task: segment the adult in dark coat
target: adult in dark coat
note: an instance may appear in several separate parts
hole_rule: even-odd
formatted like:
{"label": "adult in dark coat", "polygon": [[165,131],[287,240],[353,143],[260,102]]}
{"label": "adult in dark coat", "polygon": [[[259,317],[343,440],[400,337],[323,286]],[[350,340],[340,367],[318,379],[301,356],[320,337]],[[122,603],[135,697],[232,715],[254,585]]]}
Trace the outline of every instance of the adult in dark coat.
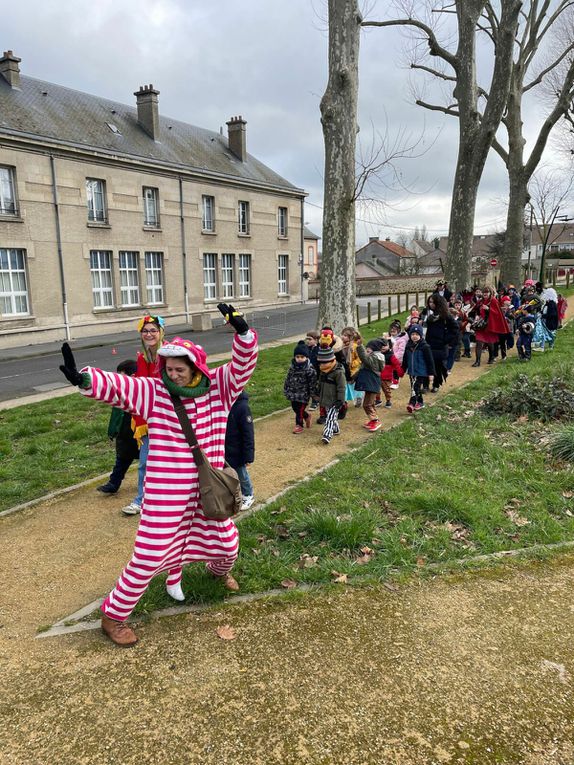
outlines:
{"label": "adult in dark coat", "polygon": [[426,332],[425,339],[432,352],[435,370],[432,392],[436,392],[446,379],[448,374],[446,364],[449,348],[457,342],[458,334],[458,328],[456,322],[449,311],[447,300],[434,292],[427,300],[426,323]]}
{"label": "adult in dark coat", "polygon": [[227,424],[225,440],[225,461],[237,471],[240,480],[243,499],[242,509],[248,509],[254,501],[253,488],[247,468],[254,461],[255,451],[253,418],[248,402],[249,396],[243,391],[236,400],[229,413]]}

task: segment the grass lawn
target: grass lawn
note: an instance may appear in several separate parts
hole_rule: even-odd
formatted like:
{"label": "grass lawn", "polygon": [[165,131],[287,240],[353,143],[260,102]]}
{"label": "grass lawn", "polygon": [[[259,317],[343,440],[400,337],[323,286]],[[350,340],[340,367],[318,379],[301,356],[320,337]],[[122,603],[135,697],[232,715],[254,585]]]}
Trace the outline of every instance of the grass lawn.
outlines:
{"label": "grass lawn", "polygon": [[[26,404],[0,413],[0,511],[4,510],[111,470],[114,462],[114,447],[107,437],[107,426],[110,414],[109,407],[76,394],[33,404]],[[255,418],[271,413],[285,407],[288,403],[283,396],[283,382],[292,357],[294,344],[290,343],[261,351],[256,370],[246,389],[250,396],[252,412]],[[388,329],[391,317],[361,328],[366,338],[374,337]],[[406,313],[397,315],[404,318]]]}
{"label": "grass lawn", "polygon": [[[436,564],[452,564],[471,556],[574,539],[573,467],[548,455],[545,436],[560,425],[544,425],[524,417],[515,422],[506,417],[490,418],[481,413],[476,404],[496,387],[509,387],[518,374],[574,377],[574,326],[560,331],[555,352],[534,353],[531,364],[519,364],[515,356],[463,389],[455,390],[437,405],[423,411],[392,430],[379,433],[369,443],[312,480],[290,490],[281,499],[239,522],[242,549],[235,570],[244,594],[303,583],[330,583],[338,577],[352,581],[382,581]],[[220,584],[210,579],[199,565],[186,567],[183,586],[190,602],[208,602],[222,599],[225,594]],[[137,608],[140,613],[174,604],[164,590],[163,576],[155,579]]]}

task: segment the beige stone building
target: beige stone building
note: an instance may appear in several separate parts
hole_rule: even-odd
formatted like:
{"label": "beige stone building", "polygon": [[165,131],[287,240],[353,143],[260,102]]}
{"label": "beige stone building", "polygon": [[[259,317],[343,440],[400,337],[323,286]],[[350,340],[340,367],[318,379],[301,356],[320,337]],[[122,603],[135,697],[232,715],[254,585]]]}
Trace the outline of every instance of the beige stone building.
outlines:
{"label": "beige stone building", "polygon": [[208,326],[219,301],[233,302],[245,310],[302,300],[304,193],[246,152],[246,121],[236,116],[227,121],[227,135],[199,128],[159,115],[158,92],[150,85],[137,90],[133,107],[21,75],[20,60],[9,51],[0,59],[0,329],[5,347],[94,335],[96,322],[102,330],[119,331],[133,327],[136,318],[149,311],[163,315],[172,323],[192,322],[197,328]]}

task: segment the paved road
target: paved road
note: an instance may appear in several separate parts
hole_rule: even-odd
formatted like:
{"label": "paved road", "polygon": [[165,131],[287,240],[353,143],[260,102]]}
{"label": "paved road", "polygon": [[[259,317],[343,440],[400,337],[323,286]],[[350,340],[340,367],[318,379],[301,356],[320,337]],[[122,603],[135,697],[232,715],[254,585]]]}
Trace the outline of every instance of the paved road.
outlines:
{"label": "paved road", "polygon": [[[69,386],[58,369],[61,362],[60,342],[0,349],[0,401],[8,401]],[[302,334],[317,323],[318,304],[313,302],[302,305],[293,305],[248,314],[247,317],[258,331],[261,344]],[[71,344],[79,367],[89,365],[112,370],[123,359],[134,358],[138,347],[136,332],[130,331],[73,340]],[[182,335],[192,337],[195,342],[202,345],[209,355],[224,353],[230,349],[230,329],[222,325],[204,332],[192,332],[186,324],[168,327],[168,336]],[[372,319],[376,320],[378,296],[357,299],[361,317],[367,317],[367,303],[371,301]],[[380,296],[383,316],[388,312],[388,296]],[[392,296],[392,311],[396,310],[396,296]],[[403,295],[400,309],[405,308]]]}

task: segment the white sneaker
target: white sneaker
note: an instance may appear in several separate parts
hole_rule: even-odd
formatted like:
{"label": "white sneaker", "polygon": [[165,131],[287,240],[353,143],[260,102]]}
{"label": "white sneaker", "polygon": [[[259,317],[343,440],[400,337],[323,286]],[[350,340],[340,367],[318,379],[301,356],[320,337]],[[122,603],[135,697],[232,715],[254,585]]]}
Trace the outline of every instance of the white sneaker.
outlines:
{"label": "white sneaker", "polygon": [[142,508],[134,502],[132,502],[123,508],[121,512],[125,515],[130,516],[140,514]]}
{"label": "white sneaker", "polygon": [[181,583],[174,585],[166,585],[166,590],[169,596],[175,600],[181,602],[185,601],[185,596],[183,592],[181,587]]}
{"label": "white sneaker", "polygon": [[356,399],[355,400],[355,407],[358,408],[362,407],[363,402],[362,398],[358,398]]}
{"label": "white sneaker", "polygon": [[390,386],[391,389],[395,390],[399,388],[399,384],[397,383],[391,383]]}
{"label": "white sneaker", "polygon": [[241,508],[242,511],[248,509],[253,505],[254,501],[254,497],[253,495],[243,496],[243,500]]}

